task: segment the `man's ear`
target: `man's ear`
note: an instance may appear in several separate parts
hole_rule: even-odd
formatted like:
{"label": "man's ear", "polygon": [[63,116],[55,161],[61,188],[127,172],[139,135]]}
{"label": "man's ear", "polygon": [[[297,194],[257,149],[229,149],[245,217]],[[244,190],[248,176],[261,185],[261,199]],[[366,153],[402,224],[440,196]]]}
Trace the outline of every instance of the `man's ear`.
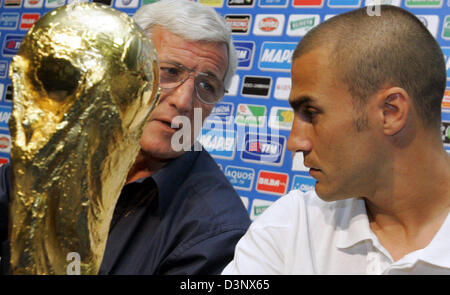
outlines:
{"label": "man's ear", "polygon": [[412,103],[411,99],[408,94],[404,89],[397,87],[391,87],[380,92],[377,96],[377,104],[379,108],[382,112],[383,126],[383,132],[387,135],[391,136],[396,134],[402,130],[405,126],[409,115],[410,109]]}

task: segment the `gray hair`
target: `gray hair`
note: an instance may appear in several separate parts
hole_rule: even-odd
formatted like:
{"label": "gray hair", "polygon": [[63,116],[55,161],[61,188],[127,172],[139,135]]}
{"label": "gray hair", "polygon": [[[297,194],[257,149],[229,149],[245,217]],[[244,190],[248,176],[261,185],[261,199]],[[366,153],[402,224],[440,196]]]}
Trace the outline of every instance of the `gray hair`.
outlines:
{"label": "gray hair", "polygon": [[163,0],[140,7],[133,17],[137,24],[151,37],[150,29],[155,26],[158,25],[164,28],[186,40],[193,41],[222,42],[227,45],[228,53],[228,65],[224,80],[225,88],[228,89],[231,83],[232,78],[235,73],[237,66],[237,55],[232,40],[230,31],[224,20],[213,8],[205,6],[199,3],[185,0]]}

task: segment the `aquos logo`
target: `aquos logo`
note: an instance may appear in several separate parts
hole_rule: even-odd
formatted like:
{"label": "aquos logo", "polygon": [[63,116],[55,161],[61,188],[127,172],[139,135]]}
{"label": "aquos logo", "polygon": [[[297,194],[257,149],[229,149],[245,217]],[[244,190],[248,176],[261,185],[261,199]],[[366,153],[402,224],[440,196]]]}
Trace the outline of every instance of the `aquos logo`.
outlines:
{"label": "aquos logo", "polygon": [[258,65],[261,70],[282,71],[289,72],[291,67],[291,62],[293,53],[298,43],[290,42],[264,42],[262,47]]}
{"label": "aquos logo", "polygon": [[3,56],[12,56],[16,55],[20,46],[21,42],[23,38],[23,35],[20,35],[10,34],[5,36],[5,40],[3,46],[3,51],[2,49]]}
{"label": "aquos logo", "polygon": [[201,135],[198,140],[203,146],[213,157],[223,159],[233,159],[234,157],[236,141],[236,135],[234,131],[228,130],[218,130],[202,129]]}
{"label": "aquos logo", "polygon": [[245,162],[264,164],[276,166],[282,166],[285,148],[286,137],[282,136],[277,136],[265,134],[250,133],[246,133],[245,138],[243,149],[241,153],[241,159]]}
{"label": "aquos logo", "polygon": [[1,13],[0,16],[0,29],[7,30],[15,30],[17,27],[18,22],[19,18],[19,13]]}
{"label": "aquos logo", "polygon": [[449,80],[450,82],[450,47],[442,47],[442,50],[444,54],[445,58],[447,74],[447,80]]}
{"label": "aquos logo", "polygon": [[250,191],[252,188],[253,182],[255,175],[255,170],[251,168],[247,168],[230,165],[226,167],[225,171],[225,175],[234,188],[242,190]]}

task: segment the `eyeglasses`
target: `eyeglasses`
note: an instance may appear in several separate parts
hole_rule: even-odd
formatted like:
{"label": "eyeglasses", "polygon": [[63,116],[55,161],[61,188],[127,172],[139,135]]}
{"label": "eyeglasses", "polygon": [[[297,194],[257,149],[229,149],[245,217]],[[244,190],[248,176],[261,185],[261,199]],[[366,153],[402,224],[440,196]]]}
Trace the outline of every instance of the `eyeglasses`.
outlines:
{"label": "eyeglasses", "polygon": [[212,75],[207,73],[199,72],[188,68],[183,65],[168,61],[162,61],[160,64],[160,88],[165,89],[172,89],[181,85],[188,80],[191,75],[194,76],[194,82],[197,98],[202,102],[206,104],[213,104],[219,101],[223,96],[225,94],[224,83]]}

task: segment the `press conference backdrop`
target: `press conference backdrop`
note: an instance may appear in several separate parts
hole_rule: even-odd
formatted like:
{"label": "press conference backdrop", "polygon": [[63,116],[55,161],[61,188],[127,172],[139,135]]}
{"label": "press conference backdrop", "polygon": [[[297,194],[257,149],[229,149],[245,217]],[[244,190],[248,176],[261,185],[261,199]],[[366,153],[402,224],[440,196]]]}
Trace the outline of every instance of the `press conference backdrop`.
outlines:
{"label": "press conference backdrop", "polygon": [[[373,4],[375,0],[196,0],[202,3],[213,7],[225,18],[230,27],[239,58],[239,66],[230,88],[223,101],[217,104],[202,130],[199,140],[216,160],[221,169],[240,195],[252,219],[256,218],[274,201],[292,189],[308,190],[314,187],[314,179],[309,176],[300,156],[293,158],[286,147],[289,133],[293,120],[293,113],[287,101],[290,89],[290,75],[291,57],[297,43],[310,29],[330,17],[356,8]],[[0,162],[10,162],[10,139],[8,125],[12,102],[11,82],[8,76],[8,70],[12,57],[16,54],[22,38],[40,16],[55,8],[72,2],[72,0],[0,0],[0,40],[1,44],[0,65]],[[450,0],[383,0],[382,3],[391,4],[405,8],[419,17],[440,44],[446,57],[447,71],[447,90],[443,101],[442,136],[446,149],[450,152]],[[157,0],[90,0],[94,2],[100,2],[132,15],[141,6]],[[372,9],[369,13],[376,17],[377,11]]]}

